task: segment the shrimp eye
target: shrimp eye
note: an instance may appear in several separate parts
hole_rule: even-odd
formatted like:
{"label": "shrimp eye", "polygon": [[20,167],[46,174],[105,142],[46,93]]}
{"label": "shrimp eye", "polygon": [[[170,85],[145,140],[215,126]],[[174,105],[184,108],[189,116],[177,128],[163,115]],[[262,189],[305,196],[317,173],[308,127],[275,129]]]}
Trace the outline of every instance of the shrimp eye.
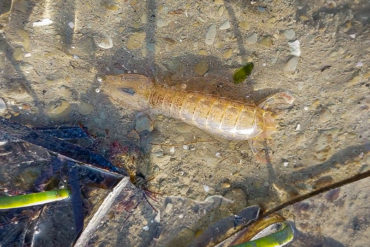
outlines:
{"label": "shrimp eye", "polygon": [[133,95],[136,93],[134,89],[130,88],[120,88],[122,91],[128,94]]}

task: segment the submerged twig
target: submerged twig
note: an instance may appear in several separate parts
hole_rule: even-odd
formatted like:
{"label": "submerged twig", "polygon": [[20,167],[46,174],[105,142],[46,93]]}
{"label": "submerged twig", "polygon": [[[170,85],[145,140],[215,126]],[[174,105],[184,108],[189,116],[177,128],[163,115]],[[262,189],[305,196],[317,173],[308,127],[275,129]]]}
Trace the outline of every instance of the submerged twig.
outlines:
{"label": "submerged twig", "polygon": [[115,200],[126,186],[129,182],[129,177],[125,177],[119,182],[113,190],[104,200],[97,211],[89,222],[85,229],[80,236],[76,242],[74,246],[87,246],[92,234],[93,234],[98,226],[101,222],[104,216],[105,216]]}

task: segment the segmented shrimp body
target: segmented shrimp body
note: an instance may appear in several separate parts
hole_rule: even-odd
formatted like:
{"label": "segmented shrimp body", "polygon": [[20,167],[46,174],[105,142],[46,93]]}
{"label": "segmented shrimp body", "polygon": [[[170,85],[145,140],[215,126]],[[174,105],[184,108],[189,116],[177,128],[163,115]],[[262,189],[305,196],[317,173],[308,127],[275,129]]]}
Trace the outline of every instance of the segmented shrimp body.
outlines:
{"label": "segmented shrimp body", "polygon": [[[270,113],[253,104],[225,99],[220,97],[195,92],[179,91],[157,85],[139,75],[136,79],[132,73],[128,76],[120,76],[120,79],[110,77],[108,84],[110,84],[111,90],[118,90],[110,96],[116,95],[116,100],[127,101],[132,105],[135,104],[137,109],[144,108],[148,108],[155,113],[181,120],[189,124],[197,127],[207,132],[221,136],[227,139],[236,140],[244,140],[261,137],[266,137],[274,127],[273,120]],[[128,88],[133,90],[133,94],[127,96]],[[121,93],[126,91],[126,95]]]}

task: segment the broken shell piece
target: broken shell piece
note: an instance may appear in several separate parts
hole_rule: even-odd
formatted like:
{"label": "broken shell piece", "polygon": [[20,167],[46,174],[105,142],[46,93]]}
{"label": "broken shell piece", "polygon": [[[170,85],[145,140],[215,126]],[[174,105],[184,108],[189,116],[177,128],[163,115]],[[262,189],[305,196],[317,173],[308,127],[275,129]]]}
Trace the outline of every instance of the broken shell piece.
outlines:
{"label": "broken shell piece", "polygon": [[292,105],[294,103],[295,99],[289,92],[281,92],[274,94],[267,98],[262,102],[259,105],[259,107],[263,109],[272,111],[275,110],[279,110],[286,109]]}
{"label": "broken shell piece", "polygon": [[103,34],[98,34],[94,36],[94,41],[98,47],[102,48],[103,49],[109,49],[113,47],[113,42],[111,38],[107,35]]}

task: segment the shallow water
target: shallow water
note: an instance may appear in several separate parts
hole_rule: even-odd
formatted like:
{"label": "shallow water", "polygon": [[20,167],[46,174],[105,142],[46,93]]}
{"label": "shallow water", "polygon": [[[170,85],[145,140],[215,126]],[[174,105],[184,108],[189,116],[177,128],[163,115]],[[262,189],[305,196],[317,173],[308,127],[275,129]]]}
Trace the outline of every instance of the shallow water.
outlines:
{"label": "shallow water", "polygon": [[[39,1],[18,0],[10,7],[10,1],[0,2],[0,99],[0,114],[15,121],[35,127],[83,124],[95,139],[94,150],[108,157],[112,142],[117,141],[125,148],[125,169],[142,173],[149,181],[149,190],[161,194],[152,204],[162,217],[156,221],[156,212],[142,197],[140,191],[132,199],[131,203],[143,200],[137,208],[123,206],[117,210],[130,217],[118,217],[107,225],[104,231],[95,233],[94,245],[120,246],[123,241],[126,245],[139,246],[175,244],[184,246],[208,225],[223,217],[234,214],[247,206],[257,204],[267,211],[295,198],[359,174],[369,171],[369,25],[367,1],[265,1],[160,1],[156,0],[138,1],[93,0]],[[157,83],[175,89],[179,88],[213,94],[228,98],[243,98],[256,102],[277,91],[290,92],[296,99],[291,107],[281,110],[277,118],[278,130],[265,147],[267,158],[260,159],[253,154],[247,141],[239,142],[225,140],[176,120],[159,115],[139,115],[129,107],[109,100],[108,92],[101,92],[101,79],[105,74],[139,73],[155,79]],[[34,147],[18,144],[1,149],[1,191],[32,191],[33,181],[47,165],[48,153],[32,156]],[[330,212],[336,217],[356,221],[356,246],[363,246],[369,225],[367,221],[351,214],[356,208],[346,209],[326,201],[322,207],[339,208]],[[339,235],[331,233],[339,224],[321,223],[322,232],[307,232],[313,230],[296,221],[297,230],[318,239],[333,239],[338,246],[351,244],[350,233]],[[87,205],[85,226],[111,189],[85,183],[83,196]],[[247,62],[254,62],[253,74],[241,85],[232,84],[232,73]],[[231,203],[204,203],[207,197],[220,195]],[[323,217],[317,211],[308,209],[305,217],[314,219]],[[204,211],[192,216],[188,208],[204,207]],[[352,202],[359,207],[369,201],[365,198]],[[294,221],[297,213],[293,211],[286,219]],[[10,160],[9,152],[22,154]],[[300,52],[290,50],[299,43]],[[349,224],[341,224],[344,230]]]}

